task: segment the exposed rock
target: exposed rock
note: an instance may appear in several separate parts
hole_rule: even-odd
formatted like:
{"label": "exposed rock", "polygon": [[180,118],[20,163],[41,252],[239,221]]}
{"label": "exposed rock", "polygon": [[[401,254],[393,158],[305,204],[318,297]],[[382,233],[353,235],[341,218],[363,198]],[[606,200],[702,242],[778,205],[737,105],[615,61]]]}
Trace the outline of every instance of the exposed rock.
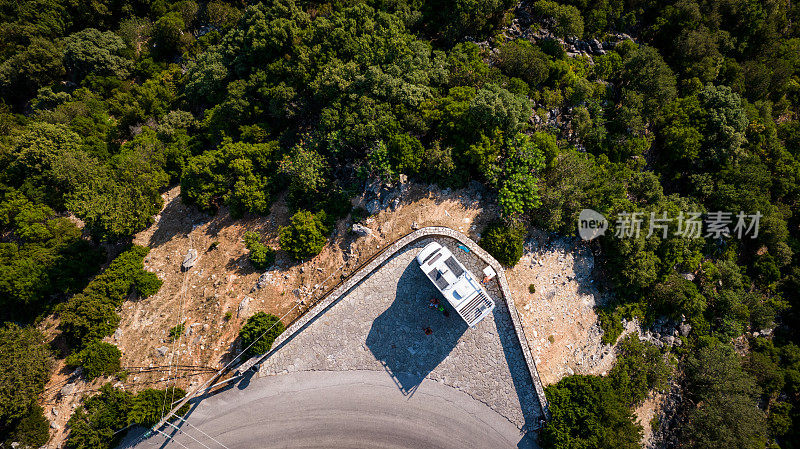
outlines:
{"label": "exposed rock", "polygon": [[683,336],[688,336],[692,328],[690,324],[686,323],[682,323],[679,327],[680,334]]}
{"label": "exposed rock", "polygon": [[694,281],[695,278],[694,274],[690,273],[681,273],[681,276],[685,279],[689,281]]}
{"label": "exposed rock", "polygon": [[68,383],[61,388],[59,394],[63,397],[71,395],[74,391],[75,387],[75,385],[71,383]]}
{"label": "exposed rock", "polygon": [[392,211],[396,210],[399,206],[400,202],[400,198],[398,196],[391,201],[391,206],[390,206]]}
{"label": "exposed rock", "polygon": [[272,273],[268,272],[263,272],[259,277],[255,285],[251,290],[251,292],[258,290],[265,287],[272,279]]}
{"label": "exposed rock", "polygon": [[365,208],[370,215],[373,215],[380,211],[380,207],[381,207],[379,200],[376,199],[371,201],[367,204]]}
{"label": "exposed rock", "polygon": [[404,184],[408,182],[408,178],[407,175],[403,174],[400,174],[399,176],[399,180],[400,184]]}
{"label": "exposed rock", "polygon": [[379,192],[381,188],[381,181],[379,180],[375,180],[367,186],[366,191],[377,195]]}
{"label": "exposed rock", "polygon": [[360,236],[368,236],[372,234],[372,230],[369,228],[359,223],[354,223],[356,224],[353,224],[351,229],[355,233]]}
{"label": "exposed rock", "polygon": [[194,266],[198,258],[198,254],[197,250],[192,248],[188,250],[184,258],[181,266],[183,270],[187,270]]}
{"label": "exposed rock", "polygon": [[237,317],[241,318],[245,318],[249,317],[250,307],[250,303],[252,300],[252,298],[246,295],[240,303],[237,310]]}

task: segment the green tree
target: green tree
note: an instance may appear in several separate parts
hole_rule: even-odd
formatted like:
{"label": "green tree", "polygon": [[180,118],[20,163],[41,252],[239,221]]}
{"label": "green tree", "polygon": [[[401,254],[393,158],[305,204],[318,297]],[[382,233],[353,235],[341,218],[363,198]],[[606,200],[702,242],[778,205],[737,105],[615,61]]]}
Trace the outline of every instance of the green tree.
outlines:
{"label": "green tree", "polygon": [[453,42],[460,40],[464,36],[482,36],[489,32],[493,26],[501,20],[506,9],[512,6],[513,2],[509,0],[457,0],[453,1],[434,0],[424,2],[424,13],[426,17],[426,21],[432,28],[437,29],[446,40]]}
{"label": "green tree", "polygon": [[318,254],[324,247],[327,239],[328,229],[324,222],[324,213],[312,214],[311,212],[300,210],[290,218],[290,225],[280,228],[279,239],[281,248],[294,258],[298,260],[302,260],[310,258]]}
{"label": "green tree", "polygon": [[556,384],[548,386],[545,391],[549,403],[552,417],[542,432],[542,443],[545,448],[563,449],[602,448],[632,449],[638,448],[642,433],[641,425],[634,421],[633,413],[618,397],[610,381],[605,377],[577,375],[564,378]]}
{"label": "green tree", "polygon": [[538,208],[541,204],[539,189],[539,175],[545,167],[545,153],[552,154],[557,152],[555,137],[544,133],[535,133],[533,138],[521,133],[507,140],[505,154],[500,161],[491,167],[490,182],[499,187],[498,201],[503,215],[509,218],[514,218]]}
{"label": "green tree", "polygon": [[102,385],[99,394],[86,398],[82,404],[68,420],[69,432],[66,447],[72,449],[110,449],[123,435],[115,435],[116,431],[125,427],[128,423],[128,414],[132,406],[134,394],[120,389],[113,388],[110,383]]}
{"label": "green tree", "polygon": [[680,173],[682,168],[697,171],[703,171],[735,161],[741,154],[741,147],[746,140],[745,129],[748,123],[741,98],[725,86],[717,87],[709,85],[694,95],[676,100],[665,109],[662,120],[661,134],[664,144],[664,158],[672,164],[670,170]]}
{"label": "green tree", "polygon": [[89,75],[114,76],[121,78],[127,77],[129,73],[130,63],[123,55],[127,47],[122,38],[112,32],[102,32],[94,28],[88,28],[72,34],[64,40],[64,66],[74,81],[79,81]]}
{"label": "green tree", "polygon": [[392,136],[387,145],[389,156],[398,173],[403,173],[413,175],[419,175],[424,163],[425,157],[425,150],[419,140],[413,136],[403,134]]}
{"label": "green tree", "polygon": [[0,96],[18,105],[37,92],[39,88],[56,83],[65,72],[62,62],[62,53],[58,45],[51,40],[40,37],[33,37],[25,50],[17,53],[0,63]]}
{"label": "green tree", "polygon": [[[142,426],[150,427],[156,424],[162,417],[165,411],[165,404],[169,404],[166,408],[171,409],[171,404],[187,395],[185,390],[172,386],[163,390],[151,389],[145,389],[135,395],[130,408],[127,414],[127,420],[129,424],[138,424]],[[177,412],[178,416],[184,415],[189,409],[188,403]]]}
{"label": "green tree", "polygon": [[328,166],[324,158],[312,147],[301,145],[297,145],[291,149],[291,153],[283,158],[280,162],[280,172],[289,178],[289,194],[294,205],[298,207],[309,207],[323,196],[330,184],[327,178]]}
{"label": "green tree", "polygon": [[204,211],[215,212],[221,205],[226,204],[234,217],[241,217],[244,213],[267,214],[271,203],[271,193],[273,182],[269,175],[275,173],[275,154],[278,150],[278,143],[254,144],[225,142],[220,148],[203,153],[188,160],[181,179],[181,196],[188,203],[195,204]]}
{"label": "green tree", "polygon": [[498,57],[501,69],[507,74],[512,77],[520,78],[532,86],[537,86],[544,82],[549,76],[549,65],[547,56],[537,47],[526,40],[518,39],[507,43],[500,48]]}
{"label": "green tree", "polygon": [[183,19],[179,13],[172,12],[166,14],[161,17],[154,23],[152,33],[154,49],[153,53],[161,59],[166,60],[174,56],[181,51],[186,41],[184,31],[186,27]]}
{"label": "green tree", "polygon": [[669,363],[656,346],[650,343],[642,341],[635,335],[630,335],[621,341],[617,349],[618,353],[617,361],[609,374],[610,381],[616,391],[621,402],[629,407],[637,406],[645,399],[651,390],[664,391],[668,386],[668,379],[672,371]]}
{"label": "green tree", "polygon": [[584,28],[583,18],[577,8],[571,5],[563,5],[554,1],[542,0],[538,0],[532,6],[533,12],[540,22],[553,31],[556,36],[563,38],[573,36],[582,37]]}
{"label": "green tree", "polygon": [[254,356],[267,353],[270,349],[274,341],[285,329],[284,325],[277,316],[263,312],[258,312],[249,318],[245,324],[240,330],[239,335],[243,348],[248,348],[245,353],[249,356]]}
{"label": "green tree", "polygon": [[87,379],[92,380],[102,375],[115,375],[121,368],[120,360],[122,353],[115,345],[100,341],[94,341],[78,352],[72,354],[66,358],[66,364],[70,366],[81,366]]}
{"label": "green tree", "polygon": [[523,253],[523,248],[525,233],[524,227],[520,224],[506,224],[502,222],[492,222],[482,233],[479,245],[492,255],[497,261],[506,266],[512,267],[518,262]]}
{"label": "green tree", "polygon": [[96,161],[81,151],[82,140],[80,136],[63,125],[35,122],[16,139],[9,155],[8,165],[3,173],[5,181],[10,185],[15,186],[31,200],[44,203],[59,211],[64,210],[66,197],[80,186],[88,182],[98,173],[99,165]]}
{"label": "green tree", "polygon": [[3,426],[7,426],[26,416],[36,404],[39,396],[43,391],[51,372],[53,363],[51,353],[45,341],[44,335],[33,327],[22,328],[12,323],[5,323],[0,329],[0,422]]}
{"label": "green tree", "polygon": [[742,448],[751,448],[764,447],[766,438],[765,415],[757,406],[758,388],[752,378],[743,371],[740,358],[731,346],[714,340],[707,339],[702,341],[699,348],[690,355],[686,362],[687,382],[692,392],[693,406],[690,412],[683,436],[691,448],[715,448],[719,447]]}
{"label": "green tree", "polygon": [[22,417],[11,432],[9,440],[13,442],[18,442],[24,447],[40,447],[46,445],[50,438],[50,423],[44,415],[44,410],[38,404],[34,404],[26,415]]}
{"label": "green tree", "polygon": [[141,297],[156,293],[162,282],[153,273],[145,274],[143,261],[150,248],[135,245],[130,249],[124,252],[114,259],[106,270],[91,281],[81,293],[75,295],[57,308],[60,318],[59,328],[72,346],[81,349],[92,343],[112,334],[118,325],[120,318],[116,310],[130,294],[135,292]]}

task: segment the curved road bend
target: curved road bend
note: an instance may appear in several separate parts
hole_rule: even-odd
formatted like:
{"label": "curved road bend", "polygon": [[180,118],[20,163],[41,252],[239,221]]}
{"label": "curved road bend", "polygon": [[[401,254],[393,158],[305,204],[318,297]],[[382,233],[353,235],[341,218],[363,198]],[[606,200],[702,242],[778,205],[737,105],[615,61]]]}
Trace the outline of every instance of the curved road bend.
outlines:
{"label": "curved road bend", "polygon": [[164,436],[156,435],[135,445],[136,449],[163,448],[221,448],[220,442],[229,449],[314,448],[410,448],[475,449],[533,448],[514,425],[484,404],[453,388],[435,381],[425,380],[411,397],[404,396],[387,373],[375,371],[310,371],[253,379],[247,388],[241,390],[236,387],[201,401],[189,417],[172,441],[166,443]]}

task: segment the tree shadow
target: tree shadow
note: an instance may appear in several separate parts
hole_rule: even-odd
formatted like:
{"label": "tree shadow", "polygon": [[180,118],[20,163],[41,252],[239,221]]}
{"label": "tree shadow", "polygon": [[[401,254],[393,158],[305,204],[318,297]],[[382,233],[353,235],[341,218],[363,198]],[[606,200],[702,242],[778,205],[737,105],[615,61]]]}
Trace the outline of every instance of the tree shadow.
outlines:
{"label": "tree shadow", "polygon": [[244,276],[258,271],[249,260],[249,251],[236,258],[229,259],[225,266],[225,270],[231,271],[240,276]]}
{"label": "tree shadow", "polygon": [[[406,268],[399,279],[394,302],[374,320],[366,340],[366,345],[394,381],[404,395],[411,396],[427,375],[441,363],[452,351],[463,334],[469,327],[445,301],[433,285],[424,275],[417,264],[415,259]],[[429,307],[430,298],[439,298],[449,312],[449,317],[445,317],[443,313]],[[433,330],[431,336],[424,333],[426,328]]]}
{"label": "tree shadow", "polygon": [[160,213],[159,222],[149,239],[148,246],[154,248],[163,245],[177,235],[185,235],[192,231],[193,227],[198,219],[208,219],[209,217],[201,213],[194,207],[183,204],[181,196],[172,199],[168,202]]}

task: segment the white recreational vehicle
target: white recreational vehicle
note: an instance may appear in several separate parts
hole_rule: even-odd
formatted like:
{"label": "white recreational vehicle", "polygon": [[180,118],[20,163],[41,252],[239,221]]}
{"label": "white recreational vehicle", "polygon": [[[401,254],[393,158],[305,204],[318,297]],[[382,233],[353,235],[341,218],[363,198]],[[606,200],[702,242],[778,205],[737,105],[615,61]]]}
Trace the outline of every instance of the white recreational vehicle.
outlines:
{"label": "white recreational vehicle", "polygon": [[494,302],[489,296],[480,283],[453,255],[449,250],[438,243],[432,242],[425,246],[417,256],[417,260],[422,270],[452,306],[471,328],[492,312],[495,306]]}

